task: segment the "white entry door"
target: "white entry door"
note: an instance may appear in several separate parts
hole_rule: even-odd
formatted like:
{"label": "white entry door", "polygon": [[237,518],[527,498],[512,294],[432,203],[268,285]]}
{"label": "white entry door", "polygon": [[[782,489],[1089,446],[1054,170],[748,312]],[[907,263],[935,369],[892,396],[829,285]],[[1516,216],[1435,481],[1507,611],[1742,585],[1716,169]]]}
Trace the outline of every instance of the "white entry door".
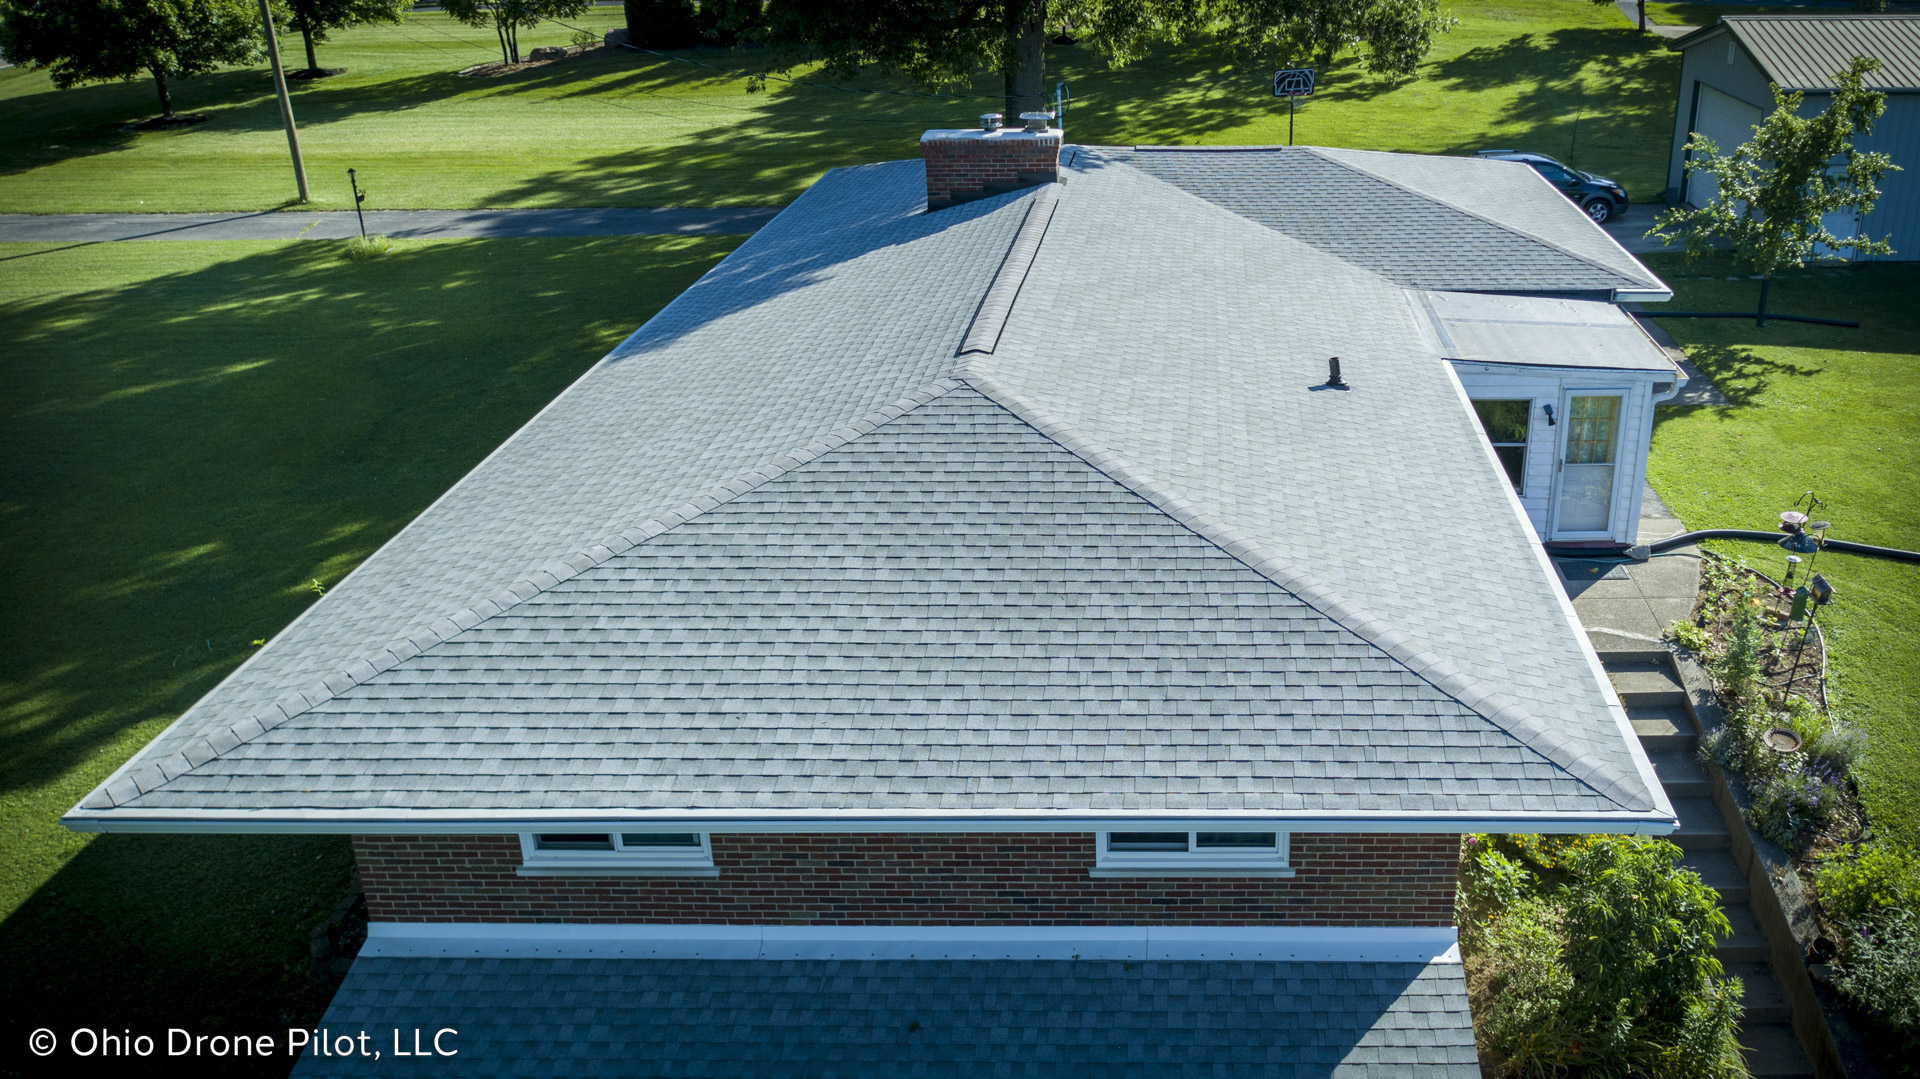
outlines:
{"label": "white entry door", "polygon": [[1551,535],[1556,539],[1595,539],[1610,536],[1613,509],[1617,492],[1624,394],[1574,390],[1563,397],[1563,418]]}

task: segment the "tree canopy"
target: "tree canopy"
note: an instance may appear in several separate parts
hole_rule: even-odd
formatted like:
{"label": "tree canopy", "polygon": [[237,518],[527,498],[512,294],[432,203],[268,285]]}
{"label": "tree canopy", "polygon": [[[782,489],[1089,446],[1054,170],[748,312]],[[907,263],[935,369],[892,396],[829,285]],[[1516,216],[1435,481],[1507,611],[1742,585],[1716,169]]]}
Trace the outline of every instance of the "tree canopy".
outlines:
{"label": "tree canopy", "polygon": [[1689,257],[1698,257],[1723,240],[1764,279],[1759,317],[1764,325],[1766,282],[1778,271],[1803,265],[1820,248],[1869,254],[1892,254],[1890,242],[1860,234],[1837,236],[1829,230],[1827,216],[1850,209],[1863,218],[1871,212],[1880,194],[1879,183],[1886,173],[1897,169],[1887,154],[1856,150],[1852,138],[1871,133],[1873,123],[1885,110],[1885,94],[1864,88],[1864,77],[1880,67],[1879,60],[1856,56],[1839,75],[1827,109],[1813,116],[1798,115],[1805,95],[1772,88],[1776,109],[1756,127],[1754,138],[1726,154],[1712,140],[1695,132],[1688,141],[1687,173],[1708,172],[1719,182],[1716,196],[1698,209],[1676,208],[1664,211],[1648,235],[1684,243]]}
{"label": "tree canopy", "polygon": [[1008,117],[1046,107],[1044,45],[1048,25],[1064,26],[1119,66],[1140,58],[1151,44],[1208,32],[1248,61],[1276,63],[1309,59],[1325,64],[1341,51],[1359,49],[1371,73],[1409,76],[1453,20],[1442,11],[1438,0],[768,0],[763,17],[767,41],[774,50],[774,69],[784,71],[803,61],[821,61],[838,73],[872,64],[934,88],[966,84],[981,69],[1003,74]]}
{"label": "tree canopy", "polygon": [[286,26],[301,33],[305,47],[308,73],[319,74],[315,45],[325,42],[329,31],[371,23],[401,23],[413,0],[286,0],[289,11]]}
{"label": "tree canopy", "polygon": [[520,30],[548,20],[575,18],[589,10],[592,0],[443,0],[443,9],[452,17],[470,26],[495,29],[502,51],[503,63],[518,63],[520,59],[518,36]]}
{"label": "tree canopy", "polygon": [[265,51],[257,7],[251,0],[0,0],[0,50],[15,62],[48,69],[55,86],[63,89],[88,82],[133,79],[144,71],[154,78],[164,117],[174,115],[167,80],[210,72],[220,65],[251,63]]}

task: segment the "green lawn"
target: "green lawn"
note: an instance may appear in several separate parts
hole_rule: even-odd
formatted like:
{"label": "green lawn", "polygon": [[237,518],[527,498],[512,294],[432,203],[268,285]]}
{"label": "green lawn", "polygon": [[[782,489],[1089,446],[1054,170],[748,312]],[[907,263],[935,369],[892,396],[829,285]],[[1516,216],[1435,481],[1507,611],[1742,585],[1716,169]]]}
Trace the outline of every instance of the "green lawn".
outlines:
{"label": "green lawn", "polygon": [[[1829,503],[1820,515],[1834,522],[1833,538],[1920,550],[1920,308],[1920,266],[1882,263],[1796,273],[1776,282],[1769,307],[1780,312],[1859,319],[1861,330],[1773,322],[1764,331],[1743,320],[1666,319],[1660,322],[1734,403],[1731,407],[1663,410],[1654,434],[1649,476],[1662,497],[1691,527],[1773,528],[1780,512],[1810,488]],[[1871,742],[1860,785],[1867,808],[1880,829],[1920,848],[1920,617],[1920,566],[1823,552],[1817,568],[1834,583],[1838,601],[1821,616],[1831,643],[1830,668],[1836,711],[1865,728]],[[1676,287],[1675,307],[1700,310],[1752,309],[1759,287],[1722,261],[1687,266],[1675,255],[1646,259]],[[1775,547],[1732,542],[1715,547],[1777,576],[1785,558]]]}
{"label": "green lawn", "polygon": [[[443,207],[785,204],[830,166],[912,156],[925,127],[966,125],[998,101],[854,94],[795,85],[748,96],[740,79],[623,50],[493,79],[459,78],[457,69],[498,57],[492,36],[433,13],[415,13],[405,25],[344,31],[322,48],[321,63],[348,71],[293,91],[314,192],[321,209],[349,206],[346,168],[358,168],[372,207]],[[1350,61],[1337,64],[1299,116],[1299,141],[1346,147],[1456,153],[1491,146],[1536,148],[1621,180],[1637,199],[1662,191],[1678,57],[1627,25],[1617,11],[1578,0],[1467,0],[1451,5],[1462,23],[1443,38],[1417,79],[1397,84],[1366,78]],[[294,195],[285,144],[268,77],[261,69],[227,71],[178,83],[179,108],[212,117],[199,127],[132,134],[121,127],[155,110],[147,81],[53,91],[45,73],[0,70],[0,212],[240,210],[278,207]],[[1080,46],[1051,48],[1048,65],[1074,92],[1068,136],[1079,142],[1272,143],[1286,139],[1286,109],[1268,93],[1268,66],[1231,62],[1205,43],[1169,49],[1117,73]],[[682,55],[723,66],[752,67],[754,53],[699,49]],[[529,33],[523,47],[565,42],[572,31],[550,23]],[[597,32],[617,24],[618,9],[598,8],[577,23]],[[866,74],[842,81],[868,87],[899,86]]]}
{"label": "green lawn", "polygon": [[209,1032],[273,1032],[316,1016],[327,995],[305,977],[306,933],[342,892],[352,860],[340,837],[80,836],[59,826],[58,816],[315,598],[308,581],[336,582],[590,364],[736,244],[737,238],[412,242],[376,262],[343,263],[338,242],[152,242],[58,248],[0,243],[0,374],[8,385],[0,434],[0,610],[0,963],[16,1000],[6,1016],[9,1060],[32,1028],[189,1026]]}

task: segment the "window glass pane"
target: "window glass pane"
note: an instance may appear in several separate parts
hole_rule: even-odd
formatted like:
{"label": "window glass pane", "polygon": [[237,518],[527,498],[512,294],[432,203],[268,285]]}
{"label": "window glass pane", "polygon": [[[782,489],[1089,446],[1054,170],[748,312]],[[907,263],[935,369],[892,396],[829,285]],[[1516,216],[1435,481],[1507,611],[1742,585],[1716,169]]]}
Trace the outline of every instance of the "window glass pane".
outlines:
{"label": "window glass pane", "polygon": [[697,848],[701,845],[699,833],[629,833],[620,835],[621,843],[624,848]]}
{"label": "window glass pane", "polygon": [[1495,446],[1494,450],[1516,491],[1525,494],[1524,479],[1525,475],[1526,447],[1519,445]]}
{"label": "window glass pane", "polygon": [[1116,832],[1109,834],[1108,849],[1112,851],[1186,851],[1188,847],[1188,832]]}
{"label": "window glass pane", "polygon": [[1199,849],[1214,849],[1237,850],[1260,849],[1272,850],[1276,847],[1277,833],[1258,833],[1236,832],[1218,833],[1202,832],[1197,834],[1195,846]]}
{"label": "window glass pane", "polygon": [[1472,402],[1485,432],[1493,444],[1527,442],[1530,416],[1532,409],[1530,400],[1477,400]]}
{"label": "window glass pane", "polygon": [[1614,396],[1577,396],[1570,399],[1566,459],[1566,464],[1607,464],[1613,462],[1620,397]]}
{"label": "window glass pane", "polygon": [[611,836],[607,834],[570,834],[541,834],[536,836],[536,847],[541,850],[568,851],[608,851],[613,849]]}

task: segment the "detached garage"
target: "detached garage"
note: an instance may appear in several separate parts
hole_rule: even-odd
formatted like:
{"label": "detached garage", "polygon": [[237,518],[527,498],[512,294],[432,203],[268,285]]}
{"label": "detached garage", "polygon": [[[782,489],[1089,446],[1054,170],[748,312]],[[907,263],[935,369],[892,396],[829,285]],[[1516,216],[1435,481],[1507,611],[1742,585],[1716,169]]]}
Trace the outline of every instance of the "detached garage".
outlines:
{"label": "detached garage", "polygon": [[1888,95],[1887,109],[1870,136],[1856,140],[1858,148],[1888,153],[1905,171],[1891,173],[1882,181],[1882,196],[1871,215],[1826,222],[1834,235],[1890,236],[1895,252],[1886,259],[1920,259],[1920,15],[1810,14],[1728,16],[1672,43],[1684,55],[1669,169],[1668,200],[1698,206],[1712,200],[1718,188],[1712,175],[1685,173],[1688,135],[1697,131],[1728,152],[1753,137],[1753,129],[1772,108],[1771,84],[1804,93],[1803,115],[1826,109],[1836,76],[1856,54],[1878,58],[1882,65],[1867,85]]}

